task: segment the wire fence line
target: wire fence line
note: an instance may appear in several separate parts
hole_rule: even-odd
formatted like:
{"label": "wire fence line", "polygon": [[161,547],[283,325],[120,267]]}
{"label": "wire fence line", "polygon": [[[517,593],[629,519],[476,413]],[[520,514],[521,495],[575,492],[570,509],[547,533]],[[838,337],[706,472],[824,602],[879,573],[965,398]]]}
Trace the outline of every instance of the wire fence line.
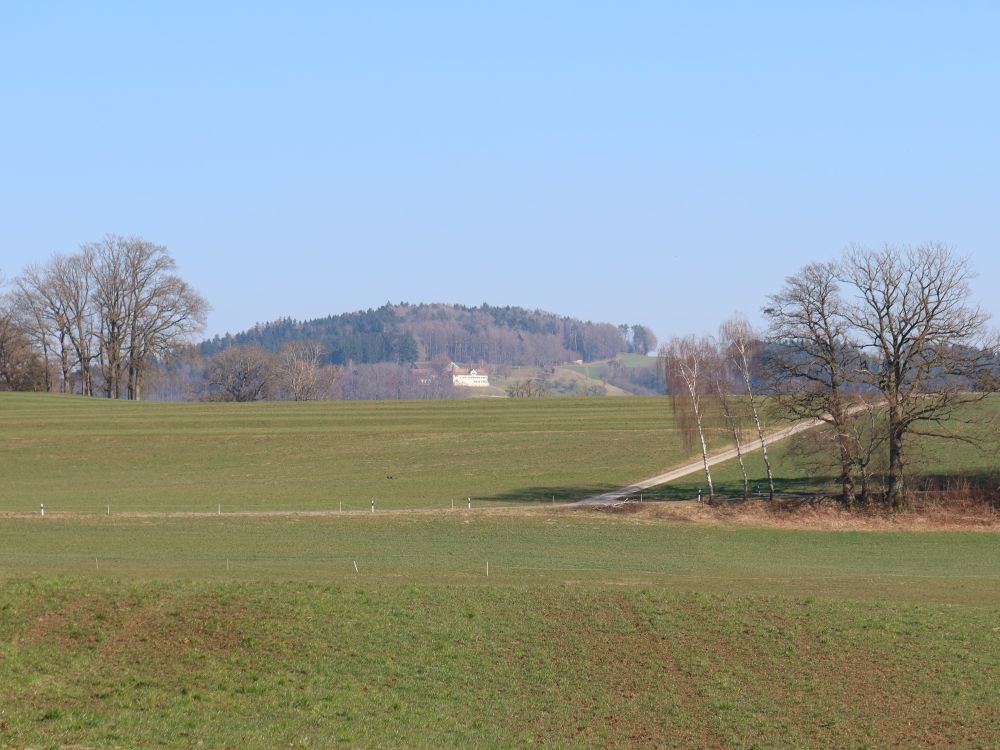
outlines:
{"label": "wire fence line", "polygon": [[507,511],[571,506],[575,502],[571,500],[557,500],[553,499],[541,501],[495,501],[488,499],[473,500],[471,509],[466,500],[459,504],[409,506],[389,504],[384,506],[376,504],[375,511],[369,505],[348,505],[319,508],[270,508],[217,505],[210,509],[184,508],[146,508],[139,506],[103,506],[97,509],[61,509],[58,505],[45,504],[43,509],[36,507],[14,507],[0,508],[0,515],[9,517],[50,516],[61,517],[84,516],[90,517],[113,516],[211,517],[220,516],[286,516],[290,515],[323,517],[341,515],[363,515],[399,513],[427,513],[483,511]]}

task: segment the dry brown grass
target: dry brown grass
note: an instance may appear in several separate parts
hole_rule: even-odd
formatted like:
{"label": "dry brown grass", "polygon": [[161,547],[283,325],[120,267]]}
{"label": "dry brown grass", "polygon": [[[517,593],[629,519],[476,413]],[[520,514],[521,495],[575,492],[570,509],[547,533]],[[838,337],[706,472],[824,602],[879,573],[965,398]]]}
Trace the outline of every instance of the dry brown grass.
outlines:
{"label": "dry brown grass", "polygon": [[684,521],[711,524],[732,524],[773,528],[822,530],[923,531],[1000,531],[1000,513],[993,499],[971,491],[952,490],[947,492],[924,492],[916,495],[905,510],[895,513],[882,506],[863,506],[850,510],[837,500],[829,498],[781,498],[774,500],[722,500],[713,505],[691,501],[640,503],[632,502],[616,506],[607,506],[604,512],[633,514],[652,520]]}

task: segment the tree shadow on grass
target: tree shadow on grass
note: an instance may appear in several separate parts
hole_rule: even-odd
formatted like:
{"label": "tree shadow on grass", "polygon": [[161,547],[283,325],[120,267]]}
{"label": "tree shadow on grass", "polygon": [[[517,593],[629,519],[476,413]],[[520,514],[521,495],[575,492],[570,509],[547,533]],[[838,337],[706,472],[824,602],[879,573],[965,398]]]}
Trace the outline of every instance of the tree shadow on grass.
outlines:
{"label": "tree shadow on grass", "polygon": [[[815,477],[783,478],[775,477],[775,494],[781,496],[794,496],[799,497],[831,494],[823,489],[831,484],[834,480],[828,477]],[[699,482],[672,483],[644,490],[644,499],[657,500],[686,500],[697,499],[700,490],[703,497],[707,495],[707,483],[703,479]],[[743,484],[741,480],[715,483],[715,492],[718,497],[743,498]],[[750,498],[766,498],[768,494],[768,484],[766,480],[750,480]]]}
{"label": "tree shadow on grass", "polygon": [[958,491],[963,490],[994,491],[1000,491],[1000,471],[981,471],[979,472],[925,474],[911,479],[910,483],[918,490],[937,491]]}
{"label": "tree shadow on grass", "polygon": [[[619,485],[555,485],[520,488],[490,496],[473,498],[479,502],[538,504],[545,503],[570,503],[621,489]],[[698,499],[698,491],[701,487],[703,497],[707,495],[704,482],[690,481],[684,483],[668,484],[646,489],[635,488],[626,494],[623,499],[657,501],[684,501]],[[817,490],[831,481],[823,476],[810,478],[775,479],[776,494],[792,497],[800,497],[831,494]],[[716,495],[721,498],[742,498],[743,492],[742,481],[716,483]],[[767,480],[751,482],[751,498],[767,497]]]}
{"label": "tree shadow on grass", "polygon": [[[581,484],[577,485],[551,485],[520,488],[495,495],[473,498],[474,503],[523,504],[570,503],[620,489],[617,485]],[[1000,472],[983,472],[974,474],[922,476],[911,479],[911,487],[918,492],[925,489],[945,490],[965,487],[986,490],[1000,491]],[[813,476],[791,478],[775,477],[776,496],[787,498],[837,497],[838,491],[836,476]],[[632,500],[657,501],[682,501],[697,500],[700,488],[703,500],[707,495],[707,486],[703,477],[689,478],[682,481],[640,490],[636,488],[625,497]],[[721,499],[742,500],[743,488],[741,480],[719,482],[715,484],[716,496]],[[768,497],[767,479],[757,479],[750,482],[750,499],[756,499]]]}
{"label": "tree shadow on grass", "polygon": [[534,504],[545,503],[570,503],[617,489],[616,485],[595,485],[540,486],[521,488],[487,497],[473,498],[477,500],[485,502]]}

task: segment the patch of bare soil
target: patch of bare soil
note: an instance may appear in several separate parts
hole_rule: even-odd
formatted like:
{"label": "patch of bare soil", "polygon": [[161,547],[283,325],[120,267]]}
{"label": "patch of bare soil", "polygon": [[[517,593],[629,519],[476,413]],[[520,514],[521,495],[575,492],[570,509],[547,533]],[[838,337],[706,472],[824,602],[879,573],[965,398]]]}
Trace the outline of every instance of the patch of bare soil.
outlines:
{"label": "patch of bare soil", "polygon": [[944,497],[923,497],[913,501],[902,511],[894,513],[883,506],[866,506],[849,509],[834,498],[779,498],[773,501],[756,499],[750,501],[722,499],[713,504],[685,501],[626,503],[614,506],[604,506],[603,513],[626,514],[649,520],[670,520],[717,524],[733,524],[774,528],[831,530],[914,531],[1000,531],[1000,511],[991,502],[979,499],[956,499]]}

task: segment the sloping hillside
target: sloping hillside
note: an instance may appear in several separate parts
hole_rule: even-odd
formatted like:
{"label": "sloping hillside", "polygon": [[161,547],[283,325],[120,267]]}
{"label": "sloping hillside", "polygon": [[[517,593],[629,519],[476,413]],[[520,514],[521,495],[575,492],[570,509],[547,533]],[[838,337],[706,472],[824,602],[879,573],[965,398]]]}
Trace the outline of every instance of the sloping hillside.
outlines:
{"label": "sloping hillside", "polygon": [[201,353],[212,354],[231,345],[255,344],[274,351],[289,341],[316,341],[322,344],[331,362],[341,364],[350,361],[358,363],[392,362],[405,363],[421,360],[453,360],[459,362],[519,366],[545,366],[579,360],[607,359],[632,350],[646,351],[655,345],[655,338],[646,326],[589,322],[539,310],[529,310],[519,307],[482,305],[476,308],[447,304],[401,304],[307,320],[282,319],[258,325],[246,331],[215,338],[201,344]]}

